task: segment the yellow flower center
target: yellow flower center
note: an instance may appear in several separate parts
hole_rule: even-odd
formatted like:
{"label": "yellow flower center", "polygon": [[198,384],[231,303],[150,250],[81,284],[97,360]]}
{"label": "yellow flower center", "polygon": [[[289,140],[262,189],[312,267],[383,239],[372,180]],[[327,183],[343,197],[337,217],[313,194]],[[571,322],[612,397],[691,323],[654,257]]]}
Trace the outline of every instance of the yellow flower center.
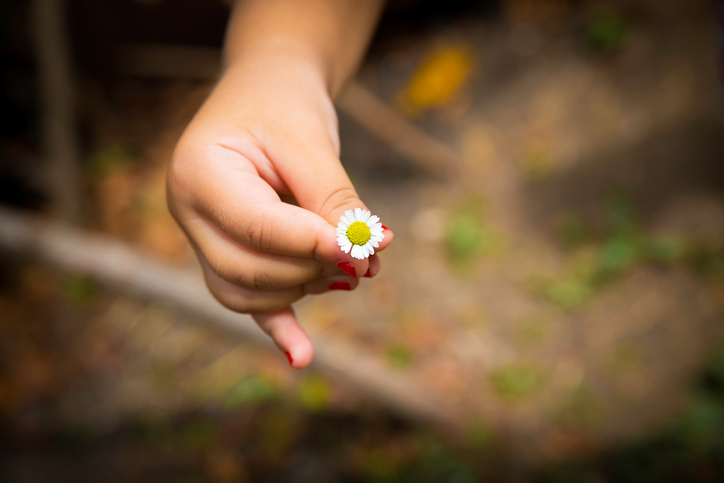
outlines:
{"label": "yellow flower center", "polygon": [[356,245],[364,245],[370,240],[371,236],[371,232],[369,228],[366,223],[360,221],[356,221],[351,224],[347,230],[346,235],[350,242]]}

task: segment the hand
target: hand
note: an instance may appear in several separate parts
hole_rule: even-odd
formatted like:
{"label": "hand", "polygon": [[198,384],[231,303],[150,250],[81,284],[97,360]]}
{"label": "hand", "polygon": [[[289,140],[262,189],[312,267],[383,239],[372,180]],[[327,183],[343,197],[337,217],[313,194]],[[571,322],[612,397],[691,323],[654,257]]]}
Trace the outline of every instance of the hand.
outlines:
{"label": "hand", "polygon": [[[363,275],[373,276],[381,269],[377,254],[359,261],[339,250],[335,229],[340,217],[346,210],[364,207],[339,160],[339,144],[336,115],[325,85],[322,70],[312,55],[291,46],[272,45],[256,48],[237,57],[185,131],[174,152],[168,172],[168,198],[170,211],[187,235],[201,263],[209,290],[226,307],[237,312],[251,314],[259,325],[288,356],[293,367],[302,369],[310,363],[313,353],[311,341],[298,324],[289,305],[305,295],[326,292],[334,281],[344,281],[354,290]],[[392,240],[392,233],[386,229],[378,251],[386,248]],[[293,196],[300,206],[284,203],[280,196]],[[348,268],[346,275],[338,266]]]}

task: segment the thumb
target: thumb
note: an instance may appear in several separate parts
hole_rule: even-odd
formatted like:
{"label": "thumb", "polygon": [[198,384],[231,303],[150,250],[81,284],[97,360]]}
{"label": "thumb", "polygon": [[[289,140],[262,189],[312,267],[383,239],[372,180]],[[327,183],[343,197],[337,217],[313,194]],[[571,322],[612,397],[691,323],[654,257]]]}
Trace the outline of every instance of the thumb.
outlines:
{"label": "thumb", "polygon": [[[277,170],[302,208],[314,212],[336,228],[347,211],[369,210],[361,200],[340,161],[328,130],[320,127],[310,130],[296,142],[279,143],[282,149],[275,154],[279,162],[275,163]],[[337,246],[338,251],[335,255],[341,263],[348,263],[354,266],[357,278],[363,276],[369,268],[369,258],[358,259],[343,251]],[[392,232],[385,228],[383,233],[384,237],[373,251],[377,252],[387,247],[392,239]],[[325,254],[325,258],[329,259],[329,254]]]}

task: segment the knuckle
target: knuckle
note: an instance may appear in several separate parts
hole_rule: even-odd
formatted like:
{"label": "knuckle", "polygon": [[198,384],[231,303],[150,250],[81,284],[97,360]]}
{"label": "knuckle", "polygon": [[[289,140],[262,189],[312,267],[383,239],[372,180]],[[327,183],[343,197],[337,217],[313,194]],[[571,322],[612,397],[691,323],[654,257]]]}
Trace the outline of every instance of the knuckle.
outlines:
{"label": "knuckle", "polygon": [[259,291],[271,288],[271,283],[268,274],[256,268],[252,268],[244,273],[241,278],[243,287],[249,290],[255,291]]}
{"label": "knuckle", "polygon": [[333,213],[346,206],[354,205],[359,206],[359,197],[356,191],[350,187],[343,187],[332,192],[321,206],[318,212],[322,217],[327,218]]}
{"label": "knuckle", "polygon": [[254,249],[264,252],[268,252],[273,238],[273,234],[272,225],[266,221],[264,214],[258,214],[251,219],[247,227],[247,238],[249,242],[249,246]]}

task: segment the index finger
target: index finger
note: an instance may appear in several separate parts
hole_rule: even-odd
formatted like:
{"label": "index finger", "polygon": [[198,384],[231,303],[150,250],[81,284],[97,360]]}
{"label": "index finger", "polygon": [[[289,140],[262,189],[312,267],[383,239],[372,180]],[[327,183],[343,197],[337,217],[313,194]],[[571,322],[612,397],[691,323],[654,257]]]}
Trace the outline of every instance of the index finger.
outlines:
{"label": "index finger", "polygon": [[[241,243],[260,251],[291,256],[314,258],[327,264],[336,265],[342,262],[348,263],[355,267],[356,275],[363,276],[369,267],[368,260],[358,260],[341,250],[337,242],[336,227],[311,211],[282,202],[275,190],[261,178],[251,164],[240,163],[224,172],[215,165],[210,166],[195,177],[191,205],[194,212],[189,217],[202,216],[214,223],[226,234]],[[388,246],[391,236],[382,241],[378,250]],[[179,220],[183,226],[183,214]]]}

